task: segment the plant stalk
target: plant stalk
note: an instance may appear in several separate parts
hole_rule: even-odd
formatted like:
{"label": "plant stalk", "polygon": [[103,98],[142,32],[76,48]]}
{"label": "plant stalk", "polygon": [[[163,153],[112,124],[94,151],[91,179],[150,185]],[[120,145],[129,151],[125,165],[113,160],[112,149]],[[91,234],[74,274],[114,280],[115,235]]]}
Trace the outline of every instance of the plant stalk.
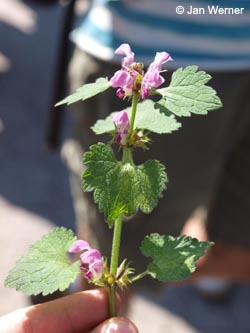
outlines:
{"label": "plant stalk", "polygon": [[132,109],[131,113],[130,126],[128,134],[128,137],[129,139],[132,133],[133,132],[135,119],[137,106],[139,98],[139,96],[140,95],[136,94],[134,96],[133,94],[132,103]]}
{"label": "plant stalk", "polygon": [[109,289],[109,308],[110,318],[115,317],[117,316],[117,312],[116,295],[116,288],[115,286],[111,286]]}
{"label": "plant stalk", "polygon": [[131,148],[125,148],[123,149],[122,164],[131,163],[129,164],[134,165],[133,159],[132,150]]}
{"label": "plant stalk", "polygon": [[[110,272],[114,277],[116,276],[119,260],[120,242],[121,238],[122,222],[122,215],[120,215],[115,222],[114,226],[113,239],[111,257],[110,268]],[[110,313],[110,317],[114,317],[117,316],[116,298],[115,287],[116,286],[111,286],[109,290],[109,295]]]}

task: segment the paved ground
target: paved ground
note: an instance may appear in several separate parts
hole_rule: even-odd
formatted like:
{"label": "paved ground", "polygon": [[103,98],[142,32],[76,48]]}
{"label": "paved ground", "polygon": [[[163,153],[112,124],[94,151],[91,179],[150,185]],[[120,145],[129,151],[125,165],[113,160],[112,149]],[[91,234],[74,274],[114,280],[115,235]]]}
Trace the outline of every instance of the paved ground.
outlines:
{"label": "paved ground", "polygon": [[[12,27],[0,23],[0,51],[8,57],[11,63],[11,70],[5,74],[0,74],[0,187],[1,191],[0,202],[0,298],[0,314],[31,303],[26,296],[3,287],[3,281],[8,271],[13,265],[16,259],[26,252],[29,245],[51,229],[55,225],[62,225],[73,228],[74,216],[70,196],[66,169],[58,155],[51,155],[46,152],[43,147],[48,114],[47,108],[53,83],[53,75],[56,58],[57,40],[62,14],[58,8],[51,8],[47,10],[43,7],[38,7],[31,16],[28,26],[20,17],[14,19],[16,26],[25,31],[33,30],[33,21],[37,14],[37,32],[33,35],[28,35]],[[201,332],[206,333],[250,333],[249,311],[250,307],[250,285],[236,285],[232,291],[231,298],[225,304],[216,304],[207,302],[190,286],[173,287],[169,288],[153,301],[148,297],[137,296],[132,304],[129,317],[136,322],[142,333],[154,332],[183,333]],[[9,67],[5,60],[5,68]]]}

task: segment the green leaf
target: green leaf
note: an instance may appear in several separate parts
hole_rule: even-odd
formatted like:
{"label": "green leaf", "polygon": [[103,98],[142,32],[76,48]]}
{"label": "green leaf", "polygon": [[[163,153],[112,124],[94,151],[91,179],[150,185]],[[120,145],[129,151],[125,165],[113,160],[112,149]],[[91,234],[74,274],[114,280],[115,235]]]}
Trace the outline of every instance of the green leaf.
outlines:
{"label": "green leaf", "polygon": [[211,79],[211,76],[203,71],[198,71],[198,66],[189,66],[185,68],[180,68],[173,73],[170,85],[169,87],[156,90],[164,97],[156,104],[162,111],[169,115],[169,111],[178,116],[190,116],[191,113],[205,115],[208,111],[220,108],[222,105],[221,101],[212,87],[204,85]]}
{"label": "green leaf", "polygon": [[115,131],[115,126],[112,120],[116,112],[114,112],[112,113],[104,119],[100,119],[96,121],[96,122],[91,128],[95,134],[100,135],[106,133],[110,133],[114,131]]}
{"label": "green leaf", "polygon": [[157,204],[158,200],[166,186],[167,178],[165,171],[165,167],[157,161],[153,160],[148,161],[142,165],[136,166],[131,162],[124,163],[116,161],[111,147],[100,143],[90,147],[90,151],[85,153],[83,162],[87,168],[83,175],[82,189],[86,192],[94,191],[94,200],[99,206],[100,211],[104,213],[105,219],[111,228],[115,220],[122,214],[129,216],[135,214],[139,208],[143,213],[150,213]]}
{"label": "green leaf", "polygon": [[163,282],[170,281],[180,280],[188,277],[191,273],[195,271],[195,261],[201,257],[207,249],[214,244],[210,242],[201,242],[194,238],[187,236],[182,236],[175,238],[171,236],[162,236],[156,233],[145,237],[142,243],[141,250],[144,256],[152,257],[153,262],[148,265],[148,271],[151,276]]}
{"label": "green leaf", "polygon": [[21,291],[29,295],[36,295],[40,293],[44,295],[50,294],[57,290],[63,291],[73,282],[74,282],[80,272],[79,267],[79,261],[77,261],[72,264],[67,257],[67,251],[72,246],[76,239],[71,230],[68,230],[62,227],[54,229],[50,234],[45,235],[42,239],[31,246],[27,254],[17,261],[16,265],[9,273],[5,281],[5,286]]}
{"label": "green leaf", "polygon": [[155,108],[155,104],[152,100],[147,100],[138,104],[137,112],[134,127],[138,129],[145,129],[158,134],[164,134],[171,133],[179,129],[182,125],[176,120],[175,115],[167,116],[159,112],[159,110]]}
{"label": "green leaf", "polygon": [[56,104],[55,106],[59,106],[65,104],[69,105],[76,102],[81,100],[83,101],[96,95],[106,90],[111,87],[111,86],[107,78],[99,78],[93,83],[86,84],[76,90],[76,92],[70,95],[61,101]]}
{"label": "green leaf", "polygon": [[[139,129],[144,129],[154,133],[163,134],[171,133],[176,130],[180,128],[181,124],[177,122],[174,115],[167,116],[159,111],[159,109],[155,107],[155,103],[149,99],[138,104],[137,109],[135,121],[134,128]],[[113,124],[112,119],[115,113],[113,113],[103,120],[98,120],[92,129],[97,135],[102,134],[114,131],[115,129],[114,122]],[[126,110],[130,119],[131,116],[131,108],[127,108]]]}

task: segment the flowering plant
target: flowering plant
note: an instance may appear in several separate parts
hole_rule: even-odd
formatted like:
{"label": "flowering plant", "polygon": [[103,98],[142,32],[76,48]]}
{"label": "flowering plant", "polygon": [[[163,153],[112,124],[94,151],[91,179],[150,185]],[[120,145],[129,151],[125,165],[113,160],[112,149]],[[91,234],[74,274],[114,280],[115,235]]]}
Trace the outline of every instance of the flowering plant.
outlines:
{"label": "flowering plant", "polygon": [[[139,210],[147,214],[153,211],[166,187],[167,177],[164,166],[158,160],[149,160],[140,165],[134,165],[133,152],[138,148],[147,149],[150,141],[150,133],[165,134],[178,130],[181,125],[175,118],[195,114],[204,114],[221,106],[221,102],[213,89],[205,84],[212,78],[203,71],[198,71],[197,66],[190,66],[176,70],[173,74],[169,87],[158,89],[164,82],[161,69],[165,63],[172,60],[167,52],[158,52],[146,72],[142,63],[135,62],[134,54],[128,44],[122,44],[115,52],[123,56],[121,68],[110,79],[100,78],[93,83],[86,84],[56,105],[69,104],[92,97],[112,87],[116,89],[116,97],[132,101],[132,106],[124,110],[113,113],[103,120],[98,120],[92,129],[97,135],[107,133],[111,134],[112,139],[108,144],[98,143],[91,146],[89,151],[84,154],[83,164],[87,167],[83,175],[82,191],[94,192],[94,199],[113,233],[113,241],[110,259],[103,257],[99,250],[93,249],[85,240],[76,240],[72,232],[63,228],[57,228],[32,246],[27,255],[19,260],[6,279],[6,286],[13,287],[30,295],[54,293],[57,289],[63,291],[74,281],[80,273],[92,284],[110,289],[110,316],[116,316],[116,303],[115,292],[118,287],[122,289],[146,275],[164,282],[186,278],[195,270],[195,261],[213,244],[208,242],[200,242],[196,239],[187,236],[173,237],[154,233],[145,237],[141,246],[141,251],[144,256],[151,257],[152,261],[142,273],[137,274],[127,259],[119,260],[119,252],[123,220],[124,216],[132,216]],[[122,159],[118,162],[113,152],[112,145],[117,145],[122,152]],[[68,256],[69,253],[80,253],[80,259],[72,263]],[[153,95],[159,99],[155,102],[147,98]]]}

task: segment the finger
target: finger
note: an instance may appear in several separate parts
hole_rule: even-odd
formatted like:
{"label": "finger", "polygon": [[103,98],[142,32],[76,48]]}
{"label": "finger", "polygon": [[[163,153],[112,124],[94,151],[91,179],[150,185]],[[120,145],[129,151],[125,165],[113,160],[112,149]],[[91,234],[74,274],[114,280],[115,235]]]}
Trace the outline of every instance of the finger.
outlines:
{"label": "finger", "polygon": [[81,332],[88,332],[109,317],[108,291],[104,289],[92,290],[78,293],[53,301],[25,308],[13,312],[0,318],[0,332],[9,333],[19,332],[20,333],[34,332],[39,333],[53,333],[58,332],[62,333]]}
{"label": "finger", "polygon": [[116,317],[118,318],[112,318],[107,320],[101,324],[99,325],[93,330],[89,333],[138,333],[138,329],[136,327],[131,321],[126,318],[120,317]]}
{"label": "finger", "polygon": [[[85,329],[93,328],[101,322],[108,318],[109,315],[108,296],[107,290],[92,290],[90,291],[82,292],[56,300],[57,301],[46,303],[48,304],[43,306],[45,307],[43,313],[44,319],[50,318],[50,330],[45,330],[41,327],[39,332],[34,328],[34,332],[44,333],[45,331],[48,333],[55,333],[55,331],[59,331],[62,333],[66,333],[76,331],[84,328]],[[41,321],[41,314],[37,318],[33,318],[34,327],[38,326]]]}

